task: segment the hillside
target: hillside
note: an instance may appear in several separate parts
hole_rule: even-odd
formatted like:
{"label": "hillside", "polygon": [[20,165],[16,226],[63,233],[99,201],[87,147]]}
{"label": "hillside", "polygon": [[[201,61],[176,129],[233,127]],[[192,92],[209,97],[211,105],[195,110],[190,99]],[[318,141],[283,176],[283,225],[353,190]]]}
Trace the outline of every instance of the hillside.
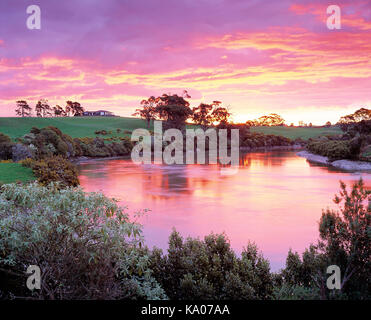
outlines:
{"label": "hillside", "polygon": [[30,117],[28,118],[6,117],[0,119],[0,132],[9,136],[13,139],[20,137],[29,132],[32,127],[36,127],[41,128],[49,126],[53,126],[59,128],[64,133],[69,135],[74,138],[77,137],[93,137],[97,136],[93,133],[97,130],[103,130],[115,132],[118,128],[122,131],[127,130],[131,131],[137,128],[146,128],[146,123],[142,119],[119,117],[78,117],[42,118]]}
{"label": "hillside", "polygon": [[[29,132],[32,127],[36,127],[40,128],[50,126],[54,126],[58,128],[63,132],[73,137],[95,137],[95,131],[103,130],[110,131],[114,134],[118,128],[123,132],[124,130],[131,131],[137,128],[146,128],[146,122],[140,119],[125,117],[81,117],[59,118],[28,118],[6,117],[0,119],[0,132],[10,136],[13,139],[20,137]],[[325,128],[311,128],[307,127],[303,128],[293,127],[255,127],[250,130],[254,132],[261,132],[265,134],[271,134],[283,136],[292,139],[300,138],[305,139],[317,137],[323,135],[330,135],[342,133],[338,127]]]}

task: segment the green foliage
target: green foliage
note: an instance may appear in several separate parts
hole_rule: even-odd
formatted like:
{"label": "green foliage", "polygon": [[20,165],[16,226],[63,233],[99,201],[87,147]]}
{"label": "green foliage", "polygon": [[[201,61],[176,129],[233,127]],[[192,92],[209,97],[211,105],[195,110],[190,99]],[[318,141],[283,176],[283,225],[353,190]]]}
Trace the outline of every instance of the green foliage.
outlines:
{"label": "green foliage", "polygon": [[290,146],[295,143],[294,142],[288,138],[282,136],[268,135],[261,133],[244,131],[240,130],[240,146],[245,147],[254,148],[261,147],[284,146]]}
{"label": "green foliage", "polygon": [[[118,143],[111,138],[109,138],[104,140],[98,137],[94,139],[92,138],[75,138],[74,141],[75,153],[77,156],[100,157],[107,157],[128,155],[131,151],[133,146],[132,142],[126,138],[120,138]],[[105,143],[105,141],[109,142],[111,143]]]}
{"label": "green foliage", "polygon": [[338,160],[342,159],[361,160],[369,160],[362,155],[363,151],[371,142],[371,135],[362,134],[360,135],[351,135],[348,133],[338,136],[334,136],[322,137],[318,139],[310,140],[307,145],[307,149],[311,152],[317,154],[328,157],[330,161]]}
{"label": "green foliage", "polygon": [[290,285],[285,284],[280,287],[276,287],[274,290],[274,299],[277,300],[318,300],[321,298],[319,290],[316,288],[311,288],[294,285],[290,286]]}
{"label": "green foliage", "polygon": [[154,272],[154,276],[164,289],[167,295],[172,299],[204,299],[208,300],[231,299],[235,300],[246,299],[268,299],[272,292],[272,282],[268,261],[263,258],[254,244],[249,243],[242,253],[242,257],[238,258],[231,249],[229,242],[224,234],[218,235],[211,234],[203,240],[188,238],[185,242],[175,230],[170,236],[168,254],[164,256],[161,250],[155,248],[151,254],[151,268]]}
{"label": "green foliage", "polygon": [[0,133],[0,160],[4,160],[11,159],[12,155],[12,150],[13,144],[9,136],[6,135],[2,133]]}
{"label": "green foliage", "polygon": [[[23,186],[12,184],[2,186],[0,190],[0,290],[3,298],[31,297],[39,299],[166,299],[164,292],[152,276],[149,267],[149,258],[141,248],[143,241],[141,234],[141,226],[130,221],[127,213],[117,205],[116,201],[98,193],[84,193],[80,188],[69,188],[59,191],[58,185],[52,184],[46,188],[36,183]],[[41,270],[41,290],[29,291],[25,285],[26,278],[25,271],[29,265],[38,265]]]}
{"label": "green foliage", "polygon": [[307,145],[307,149],[311,152],[317,154],[327,157],[331,160],[349,159],[353,159],[357,156],[351,150],[351,146],[349,141],[337,140],[318,139],[311,141]]}
{"label": "green foliage", "polygon": [[[46,157],[60,156],[65,158],[69,158],[81,156],[96,157],[120,156],[130,154],[132,147],[132,143],[127,137],[120,137],[115,139],[119,142],[113,141],[113,138],[108,138],[105,140],[101,138],[77,138],[73,139],[69,136],[61,132],[58,128],[53,127],[41,128],[43,129],[32,128],[30,133],[23,136],[20,140],[30,151],[31,157],[40,160]],[[108,140],[113,143],[104,143]]]}
{"label": "green foliage", "polygon": [[340,181],[340,194],[335,196],[334,202],[341,209],[337,211],[328,209],[323,212],[321,217],[319,229],[320,233],[319,249],[326,257],[329,264],[337,264],[343,271],[342,278],[342,291],[355,298],[361,297],[365,298],[370,295],[371,289],[371,281],[369,274],[371,267],[371,211],[368,206],[371,200],[371,191],[365,188],[362,179],[361,179],[353,185],[351,192],[348,192],[345,184]]}
{"label": "green foliage", "polygon": [[[370,299],[371,283],[369,276],[371,268],[371,213],[371,208],[367,206],[367,200],[371,200],[370,196],[371,192],[365,189],[363,181],[360,180],[353,185],[351,192],[348,192],[345,184],[341,181],[339,195],[335,196],[334,202],[340,207],[338,211],[328,209],[323,211],[319,226],[320,238],[317,245],[312,245],[303,253],[302,258],[290,250],[287,257],[285,269],[275,276],[275,285],[274,298],[280,299]],[[336,265],[340,267],[341,273],[341,290],[328,290],[326,284],[327,275],[326,270],[329,265]]]}
{"label": "green foliage", "polygon": [[33,153],[33,158],[41,159],[45,157],[50,157],[56,155],[64,157],[69,157],[74,156],[74,149],[72,143],[72,139],[68,136],[62,133],[58,128],[52,127],[48,127],[40,129],[36,128],[32,128],[30,133],[23,136],[20,140],[24,145],[28,146]]}

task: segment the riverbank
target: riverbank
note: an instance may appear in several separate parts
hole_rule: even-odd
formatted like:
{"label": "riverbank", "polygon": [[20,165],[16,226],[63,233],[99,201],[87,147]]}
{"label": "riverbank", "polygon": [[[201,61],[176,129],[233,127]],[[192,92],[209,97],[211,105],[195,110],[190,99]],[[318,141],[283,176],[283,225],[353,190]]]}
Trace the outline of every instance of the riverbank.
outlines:
{"label": "riverbank", "polygon": [[[240,147],[240,151],[243,152],[249,152],[270,151],[283,151],[287,150],[288,151],[305,149],[302,145],[292,145],[290,146],[274,146],[256,147],[252,148],[248,147]],[[126,159],[130,159],[131,155],[129,154],[127,155],[122,156],[106,157],[87,157],[83,156],[81,157],[71,158],[70,161],[75,164],[85,163],[85,162],[101,160],[109,160]]]}
{"label": "riverbank", "polygon": [[121,156],[105,157],[89,157],[81,156],[83,157],[70,158],[69,161],[75,164],[78,164],[91,161],[104,160],[109,160],[126,159],[130,159],[130,154]]}
{"label": "riverbank", "polygon": [[240,147],[240,151],[247,152],[267,151],[281,150],[283,151],[288,150],[297,150],[304,149],[304,146],[297,144],[293,145],[285,146],[272,146],[254,147],[253,148],[247,147]]}
{"label": "riverbank", "polygon": [[297,153],[298,156],[306,158],[308,161],[325,165],[334,167],[338,169],[349,171],[371,171],[371,163],[362,161],[340,160],[333,161],[331,162],[328,157],[326,157],[310,153],[306,151],[301,151]]}

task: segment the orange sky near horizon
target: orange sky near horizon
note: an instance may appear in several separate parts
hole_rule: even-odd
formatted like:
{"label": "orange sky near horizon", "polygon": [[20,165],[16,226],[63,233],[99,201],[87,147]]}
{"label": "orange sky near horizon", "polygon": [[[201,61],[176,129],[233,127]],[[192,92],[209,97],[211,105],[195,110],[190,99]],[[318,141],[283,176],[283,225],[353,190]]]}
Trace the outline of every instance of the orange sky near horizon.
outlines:
{"label": "orange sky near horizon", "polygon": [[[328,4],[323,1],[288,0],[278,1],[176,1],[165,0],[160,3],[153,0],[122,3],[114,0],[75,4],[38,1],[42,14],[42,30],[28,30],[26,24],[28,0],[13,2],[5,0],[0,5],[0,116],[14,116],[15,100],[26,99],[33,107],[40,98],[47,98],[51,105],[65,105],[66,100],[79,101],[85,109],[106,109],[122,116],[131,116],[142,99],[167,93],[179,93],[189,90],[191,107],[218,100],[230,108],[235,122],[244,122],[271,113],[281,114],[288,124],[302,122],[323,125],[326,121],[337,122],[341,116],[351,113],[362,107],[371,108],[371,1],[361,0],[349,1],[341,0],[336,3],[341,9],[341,30],[329,30],[326,25]],[[160,16],[167,19],[155,19]]]}

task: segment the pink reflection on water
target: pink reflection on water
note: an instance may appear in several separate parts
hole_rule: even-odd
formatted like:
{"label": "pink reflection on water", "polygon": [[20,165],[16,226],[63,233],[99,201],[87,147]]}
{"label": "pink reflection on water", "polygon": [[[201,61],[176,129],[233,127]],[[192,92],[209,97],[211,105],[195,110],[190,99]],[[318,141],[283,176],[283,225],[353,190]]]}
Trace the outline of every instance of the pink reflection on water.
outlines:
{"label": "pink reflection on water", "polygon": [[241,158],[238,174],[229,176],[221,176],[219,167],[215,165],[179,165],[175,166],[155,165],[135,165],[129,160],[99,160],[87,162],[80,165],[80,182],[85,191],[101,191],[108,196],[120,199],[122,204],[129,207],[130,212],[146,208],[152,210],[139,220],[144,226],[144,234],[150,247],[155,246],[166,249],[169,234],[174,226],[183,236],[202,237],[212,232],[218,233],[225,232],[228,236],[234,249],[239,253],[249,240],[254,241],[270,261],[273,271],[283,267],[289,248],[301,252],[318,238],[318,223],[322,210],[327,207],[334,207],[332,199],[339,189],[339,179],[350,185],[362,176],[367,186],[370,186],[370,173],[349,173],[333,170],[326,167],[310,164],[303,158],[296,156],[294,152],[287,151],[283,152],[275,151],[245,154]]}

